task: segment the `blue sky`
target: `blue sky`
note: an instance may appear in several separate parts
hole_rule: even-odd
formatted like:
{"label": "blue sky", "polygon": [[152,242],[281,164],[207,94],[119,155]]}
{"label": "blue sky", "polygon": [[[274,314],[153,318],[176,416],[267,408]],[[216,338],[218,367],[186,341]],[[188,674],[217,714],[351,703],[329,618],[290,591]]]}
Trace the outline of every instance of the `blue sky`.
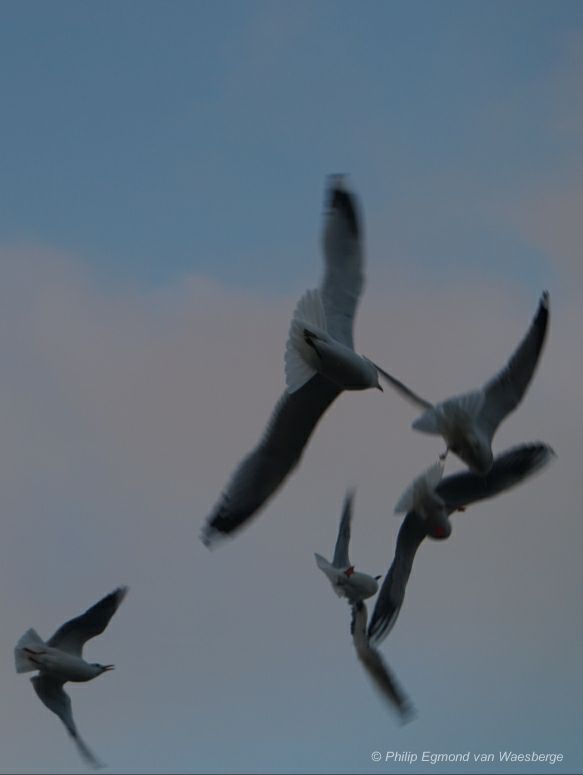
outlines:
{"label": "blue sky", "polygon": [[[563,752],[566,761],[553,767],[511,765],[498,773],[580,772],[581,644],[580,386],[583,379],[581,221],[583,202],[583,5],[578,2],[239,2],[53,2],[3,2],[0,27],[1,154],[0,159],[0,419],[1,588],[5,590],[0,655],[0,727],[4,730],[0,769],[16,773],[77,772],[81,761],[58,721],[37,701],[27,680],[13,672],[12,645],[30,625],[44,637],[122,582],[131,591],[105,634],[92,644],[87,658],[118,665],[114,673],[70,692],[79,729],[112,772],[412,772],[412,767],[372,763],[371,751]],[[496,452],[521,441],[544,439],[558,451],[554,465],[522,488],[458,516],[449,541],[424,545],[418,555],[402,615],[382,651],[418,707],[417,721],[402,729],[368,683],[352,651],[346,606],[335,598],[313,561],[313,552],[331,554],[345,487],[358,485],[352,547],[355,565],[376,575],[388,569],[399,524],[391,509],[406,485],[441,449],[409,428],[414,415],[393,393],[343,396],[319,425],[299,469],[246,532],[211,554],[196,537],[232,470],[258,437],[283,387],[283,353],[291,314],[300,293],[318,283],[325,176],[344,171],[360,202],[366,227],[367,278],[356,324],[356,346],[427,396],[437,399],[479,385],[501,367],[526,329],[544,287],[551,293],[551,327],[540,367],[522,407],[499,429]]]}
{"label": "blue sky", "polygon": [[[326,3],[24,3],[4,3],[0,39],[3,105],[3,153],[0,189],[5,242],[36,241],[78,253],[108,280],[157,284],[199,270],[224,282],[282,288],[296,277],[295,265],[286,272],[273,264],[284,244],[291,256],[303,256],[302,270],[311,267],[322,177],[332,170],[348,171],[360,179],[373,202],[369,217],[381,217],[401,200],[424,214],[439,196],[434,182],[449,180],[465,187],[479,184],[482,196],[520,195],[544,174],[568,173],[577,139],[557,130],[550,119],[553,87],[583,16],[580,3]],[[454,201],[462,225],[470,215],[495,248],[523,255],[530,251],[513,233],[494,233],[486,213],[478,219],[465,191],[445,191]],[[479,247],[458,229],[445,228],[447,243],[438,245],[441,256],[465,261],[471,243],[480,261]],[[424,239],[405,231],[407,242]],[[424,260],[435,258],[424,245]]]}

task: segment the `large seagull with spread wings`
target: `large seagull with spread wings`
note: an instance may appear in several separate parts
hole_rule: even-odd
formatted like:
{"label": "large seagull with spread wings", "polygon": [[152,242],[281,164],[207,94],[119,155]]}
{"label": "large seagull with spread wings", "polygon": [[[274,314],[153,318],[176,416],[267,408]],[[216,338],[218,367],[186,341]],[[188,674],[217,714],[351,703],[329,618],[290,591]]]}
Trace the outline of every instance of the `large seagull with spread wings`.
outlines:
{"label": "large seagull with spread wings", "polygon": [[363,263],[362,228],[354,195],[347,190],[341,175],[329,178],[327,194],[328,205],[323,236],[325,267],[323,281],[318,289],[307,291],[298,302],[291,322],[285,357],[286,390],[277,403],[265,430],[258,443],[239,465],[203,528],[201,539],[209,547],[243,527],[265,504],[299,463],[305,447],[316,425],[326,410],[343,390],[381,389],[375,364],[355,352],[353,346],[354,316],[364,282]]}

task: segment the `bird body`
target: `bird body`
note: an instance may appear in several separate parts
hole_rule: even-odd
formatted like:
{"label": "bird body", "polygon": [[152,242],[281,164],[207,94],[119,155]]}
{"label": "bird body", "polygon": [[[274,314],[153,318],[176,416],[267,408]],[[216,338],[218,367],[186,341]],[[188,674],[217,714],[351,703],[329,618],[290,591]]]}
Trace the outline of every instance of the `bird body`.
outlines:
{"label": "bird body", "polygon": [[81,657],[50,646],[43,642],[34,630],[28,630],[17,643],[15,656],[17,673],[38,670],[48,673],[65,681],[84,682],[92,679],[113,668],[110,665],[105,666],[95,663],[88,663]]}
{"label": "bird body", "polygon": [[353,510],[354,490],[349,490],[345,496],[332,563],[319,554],[315,553],[316,564],[325,573],[337,595],[348,599],[349,603],[356,603],[375,594],[378,589],[378,580],[368,574],[356,571],[349,558],[349,548]]}
{"label": "bird body", "polygon": [[[287,386],[276,406],[258,443],[239,464],[203,527],[201,539],[210,548],[221,539],[238,531],[253,518],[275,493],[299,463],[311,435],[322,416],[344,389],[339,385],[351,382],[347,375],[370,368],[364,364],[354,367],[353,333],[354,317],[363,285],[363,262],[362,231],[355,198],[346,188],[341,177],[331,176],[327,190],[328,207],[325,220],[323,243],[325,270],[316,301],[320,311],[310,311],[319,321],[318,329],[333,340],[334,350],[341,364],[338,373],[331,364],[330,349],[323,348],[326,376],[313,366],[319,362],[296,357],[293,366],[289,366],[290,338],[286,350]],[[308,328],[307,338],[317,350],[318,344],[309,325],[297,329],[306,347],[314,349],[305,338],[303,328]],[[344,351],[339,346],[350,350],[351,355],[344,358]],[[311,326],[316,321],[311,317]]]}
{"label": "bird body", "polygon": [[415,555],[424,539],[430,534],[427,515],[436,499],[441,500],[440,515],[446,518],[456,511],[462,511],[470,504],[493,497],[519,484],[545,467],[555,455],[548,445],[538,442],[516,446],[497,456],[489,472],[483,476],[467,470],[446,477],[437,482],[424,503],[425,515],[413,509],[408,511],[399,529],[393,561],[380,589],[369,625],[368,636],[372,642],[380,643],[394,626],[403,602]]}
{"label": "bird body", "polygon": [[352,565],[345,568],[339,568],[333,565],[320,555],[315,553],[316,562],[318,566],[325,574],[328,578],[336,594],[340,597],[347,598],[349,602],[354,603],[368,598],[374,595],[378,590],[378,583],[376,579],[368,574],[356,571]]}
{"label": "bird body", "polygon": [[378,590],[378,579],[366,574],[355,571],[349,560],[349,548],[353,508],[354,490],[349,490],[345,496],[334,553],[333,562],[329,562],[319,554],[315,554],[316,563],[329,579],[336,594],[348,600],[352,610],[351,632],[357,656],[379,692],[399,713],[403,721],[408,721],[411,715],[412,706],[381,656],[371,644],[367,634],[367,625],[368,613],[364,600],[374,595]]}
{"label": "bird body", "polygon": [[436,491],[437,486],[442,478],[444,463],[442,458],[415,479],[400,498],[395,508],[395,513],[402,513],[414,511],[423,519],[427,532],[431,537],[440,539],[447,538],[451,532],[451,527],[445,503]]}
{"label": "bird body", "polygon": [[36,670],[40,672],[31,678],[34,689],[41,702],[60,718],[87,764],[95,768],[102,766],[80,736],[73,718],[70,698],[62,688],[65,682],[85,682],[113,669],[113,665],[104,665],[86,662],[82,656],[83,647],[87,641],[103,632],[127,593],[127,587],[119,587],[79,616],[64,623],[45,644],[32,627],[19,639],[14,650],[16,671],[20,673]]}
{"label": "bird body", "polygon": [[476,473],[487,474],[493,463],[492,440],[497,428],[507,415],[514,411],[523,398],[535,372],[545,341],[549,317],[549,294],[545,290],[540,299],[538,309],[526,334],[504,368],[480,389],[454,396],[434,405],[419,396],[401,382],[377,366],[379,373],[405,398],[425,411],[412,424],[413,428],[425,433],[442,435],[448,448],[462,460]]}
{"label": "bird body", "polygon": [[292,393],[299,389],[312,377],[318,373],[343,390],[360,390],[376,387],[382,389],[379,384],[377,368],[371,361],[355,352],[353,348],[335,339],[327,331],[326,316],[320,292],[317,288],[306,292],[298,302],[290,327],[285,356],[285,368],[287,391]]}

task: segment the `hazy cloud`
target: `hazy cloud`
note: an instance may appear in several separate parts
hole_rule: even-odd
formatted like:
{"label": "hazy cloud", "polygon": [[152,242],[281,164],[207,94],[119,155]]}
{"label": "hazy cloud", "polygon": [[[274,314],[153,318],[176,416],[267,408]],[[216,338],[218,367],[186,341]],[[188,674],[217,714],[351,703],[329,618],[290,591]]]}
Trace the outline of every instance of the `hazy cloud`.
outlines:
{"label": "hazy cloud", "polygon": [[[367,681],[351,649],[347,609],[337,601],[315,567],[313,552],[331,552],[345,487],[357,484],[352,555],[357,566],[376,574],[387,570],[400,520],[391,513],[402,488],[441,451],[441,442],[410,431],[414,411],[392,392],[343,395],[322,420],[299,469],[248,530],[212,554],[197,539],[199,528],[238,461],[257,439],[283,386],[283,350],[295,298],[242,293],[194,276],[161,291],[111,293],[90,277],[76,259],[40,250],[4,250],[0,256],[3,383],[0,406],[4,429],[0,475],[4,531],[0,569],[4,603],[0,722],[5,730],[2,761],[12,772],[78,771],[77,753],[58,724],[38,702],[26,680],[13,672],[11,650],[16,639],[30,625],[44,635],[118,584],[129,583],[131,592],[105,634],[87,650],[97,660],[116,662],[116,672],[85,687],[70,688],[77,721],[89,744],[117,771],[372,771],[371,750],[388,748],[493,748],[496,743],[566,751],[568,772],[580,751],[570,714],[578,709],[579,693],[572,680],[579,658],[578,590],[582,582],[578,551],[582,530],[575,496],[581,435],[578,414],[583,361],[580,357],[581,309],[551,291],[551,330],[540,368],[522,406],[498,431],[496,449],[539,437],[555,446],[559,460],[536,480],[498,500],[456,516],[451,540],[421,548],[401,618],[386,648],[387,659],[421,711],[417,722],[399,729]],[[490,287],[477,276],[437,287],[403,268],[372,273],[357,318],[357,347],[434,399],[481,383],[501,367],[529,324],[538,300],[517,286]]]}

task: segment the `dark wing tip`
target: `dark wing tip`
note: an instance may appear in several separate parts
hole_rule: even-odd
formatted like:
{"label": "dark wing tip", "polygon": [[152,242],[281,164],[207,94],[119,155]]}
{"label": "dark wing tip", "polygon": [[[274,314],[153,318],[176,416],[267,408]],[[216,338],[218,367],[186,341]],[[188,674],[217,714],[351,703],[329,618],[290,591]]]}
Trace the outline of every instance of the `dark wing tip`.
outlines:
{"label": "dark wing tip", "polygon": [[403,725],[410,723],[415,720],[418,714],[416,708],[410,700],[406,699],[403,704],[399,706],[399,710],[401,723]]}
{"label": "dark wing tip", "polygon": [[548,310],[550,305],[550,298],[548,290],[544,290],[541,296],[540,303],[541,306]]}
{"label": "dark wing tip", "polygon": [[207,549],[212,550],[226,537],[226,533],[216,529],[212,526],[207,524],[203,528],[200,533],[200,539]]}
{"label": "dark wing tip", "polygon": [[552,460],[558,456],[551,446],[542,442],[535,442],[530,445],[533,451],[533,468],[537,469],[541,468]]}
{"label": "dark wing tip", "polygon": [[330,211],[338,211],[345,219],[352,234],[357,237],[359,233],[359,221],[357,213],[356,203],[354,195],[347,191],[344,185],[345,176],[341,175],[330,175],[328,182],[328,200]]}
{"label": "dark wing tip", "polygon": [[352,515],[354,501],[356,490],[355,486],[351,486],[347,488],[344,497],[343,506],[343,510],[342,515],[344,516],[348,511],[349,515],[349,522]]}
{"label": "dark wing tip", "polygon": [[494,463],[501,467],[510,464],[514,464],[519,471],[525,473],[534,473],[544,466],[557,456],[554,450],[547,444],[543,442],[530,442],[513,447],[500,455],[495,459]]}
{"label": "dark wing tip", "polygon": [[126,585],[123,585],[118,587],[105,598],[106,601],[110,601],[114,604],[116,608],[120,605],[126,596],[130,588]]}

